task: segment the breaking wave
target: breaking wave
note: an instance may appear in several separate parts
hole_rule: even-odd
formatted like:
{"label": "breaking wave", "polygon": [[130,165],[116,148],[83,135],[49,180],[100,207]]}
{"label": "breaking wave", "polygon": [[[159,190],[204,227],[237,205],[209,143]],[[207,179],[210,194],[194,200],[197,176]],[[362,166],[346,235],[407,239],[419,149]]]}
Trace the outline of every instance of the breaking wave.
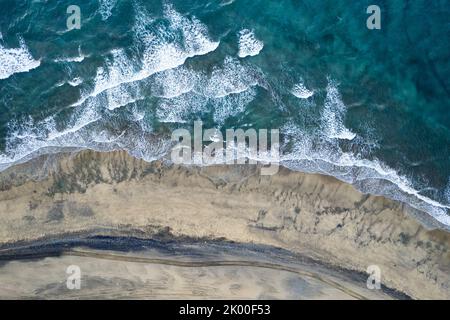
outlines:
{"label": "breaking wave", "polygon": [[244,58],[248,56],[254,56],[258,55],[263,48],[264,47],[264,43],[260,40],[256,39],[254,32],[248,29],[244,29],[239,32],[239,50],[238,55],[240,58]]}
{"label": "breaking wave", "polygon": [[20,48],[7,48],[0,44],[0,79],[6,79],[13,75],[13,74],[27,72],[40,66],[40,61],[34,59],[24,41],[21,37],[19,40],[20,44]]}

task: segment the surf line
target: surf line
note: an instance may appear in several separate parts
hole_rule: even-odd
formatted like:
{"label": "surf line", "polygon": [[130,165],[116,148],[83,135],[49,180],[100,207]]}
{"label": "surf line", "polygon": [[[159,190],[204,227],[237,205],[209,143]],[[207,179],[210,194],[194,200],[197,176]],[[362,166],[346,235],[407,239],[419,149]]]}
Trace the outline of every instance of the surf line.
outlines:
{"label": "surf line", "polygon": [[[193,138],[189,130],[185,129],[177,129],[172,132],[171,140],[178,143],[172,148],[171,159],[175,164],[192,165],[211,165],[224,164],[228,165],[239,164],[256,164],[259,162],[263,164],[261,168],[261,175],[272,175],[277,173],[279,169],[280,156],[279,145],[279,129],[270,129],[270,149],[269,151],[268,129],[259,129],[258,132],[252,128],[246,130],[240,129],[226,129],[225,134],[226,140],[224,140],[222,133],[219,129],[215,128],[203,130],[203,125],[202,121],[194,121]],[[210,142],[205,145],[204,142]]]}

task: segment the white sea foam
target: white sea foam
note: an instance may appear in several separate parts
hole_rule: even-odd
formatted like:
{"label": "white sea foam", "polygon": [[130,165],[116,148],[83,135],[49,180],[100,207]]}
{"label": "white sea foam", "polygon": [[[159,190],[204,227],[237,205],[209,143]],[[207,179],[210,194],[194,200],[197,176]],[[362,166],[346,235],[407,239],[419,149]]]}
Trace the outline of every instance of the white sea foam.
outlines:
{"label": "white sea foam", "polygon": [[20,48],[7,48],[0,44],[0,79],[6,79],[16,73],[28,72],[29,71],[36,68],[40,65],[40,61],[33,58],[30,52],[23,39],[20,39]]}
{"label": "white sea foam", "polygon": [[235,0],[225,0],[221,1],[219,5],[222,7],[225,6],[227,6],[235,2]]}
{"label": "white sea foam", "polygon": [[[204,55],[215,50],[218,46],[219,42],[212,41],[209,37],[207,27],[194,17],[188,18],[183,16],[172,8],[170,5],[164,5],[164,16],[169,22],[170,27],[169,31],[160,26],[154,32],[150,32],[144,27],[140,26],[136,29],[141,31],[141,35],[137,33],[144,45],[143,60],[144,69],[148,75],[174,68],[183,64],[189,58],[200,55]],[[167,41],[168,35],[172,36],[177,41]],[[142,21],[138,19],[138,23],[146,23],[146,20]]]}
{"label": "white sea foam", "polygon": [[447,202],[447,204],[449,204],[450,206],[450,178],[449,176],[448,181],[446,188],[444,192],[444,196]]}
{"label": "white sea foam", "polygon": [[71,80],[69,81],[68,82],[69,85],[74,87],[79,86],[82,82],[83,84],[83,79],[79,77],[76,77]]}
{"label": "white sea foam", "polygon": [[[148,136],[148,131],[133,132],[123,131],[118,133],[112,133],[109,129],[112,120],[101,116],[100,112],[103,107],[98,99],[90,99],[81,107],[77,107],[69,119],[65,123],[65,127],[58,126],[56,116],[52,116],[38,123],[30,119],[20,125],[10,122],[6,150],[0,154],[0,170],[3,170],[15,164],[24,162],[39,155],[57,152],[67,149],[90,149],[100,151],[127,150],[131,155],[150,161],[160,158],[168,152],[170,145],[170,140]],[[136,113],[134,121],[138,122],[143,119]],[[132,110],[133,115],[136,110]],[[146,127],[142,124],[141,128]]]}
{"label": "white sea foam", "polygon": [[264,47],[264,43],[260,40],[256,39],[254,32],[248,29],[244,29],[239,32],[239,50],[238,55],[241,59],[242,58],[249,56],[254,56],[258,55],[263,48]]}
{"label": "white sea foam", "polygon": [[246,106],[255,99],[257,93],[255,88],[252,87],[247,90],[239,93],[235,93],[213,100],[214,112],[213,117],[215,122],[219,125],[223,125],[223,124],[227,118],[235,116],[240,113],[244,112]]}
{"label": "white sea foam", "polygon": [[143,98],[140,92],[139,84],[130,80],[134,79],[139,72],[137,66],[129,58],[123,49],[116,49],[111,52],[111,57],[105,60],[105,66],[97,69],[97,73],[95,79],[95,86],[93,92],[84,99],[82,101],[97,99],[101,100],[104,96],[106,100],[104,104],[107,109],[112,110],[126,105],[130,103],[134,102]]}
{"label": "white sea foam", "polygon": [[152,80],[151,87],[152,95],[156,97],[169,98],[174,98],[184,94],[188,92],[192,91],[197,84],[201,75],[198,73],[183,66],[155,74]]}
{"label": "white sea foam", "polygon": [[[102,119],[98,111],[100,107],[95,103],[98,101],[92,100],[83,108],[80,108],[74,113],[69,121],[67,126],[65,129],[58,131],[55,126],[46,126],[49,130],[45,139],[47,141],[53,141],[58,138],[65,136],[71,133],[75,133],[79,131],[90,124]],[[49,123],[54,123],[51,121],[46,121]],[[49,118],[52,120],[54,118]]]}
{"label": "white sea foam", "polygon": [[252,87],[245,91],[237,93],[232,93],[226,96],[218,97],[208,97],[198,94],[190,92],[170,99],[162,99],[158,105],[157,112],[157,117],[160,122],[177,123],[185,123],[195,118],[197,114],[208,112],[212,107],[214,121],[220,126],[224,123],[227,118],[238,115],[244,111],[246,106],[256,97],[256,90]]}
{"label": "white sea foam", "polygon": [[137,109],[136,105],[134,105],[131,110],[132,118],[135,122],[137,122],[141,123],[141,122],[145,117],[145,112],[141,111]]}
{"label": "white sea foam", "polygon": [[201,112],[208,100],[205,97],[194,94],[186,94],[174,98],[166,99],[162,99],[158,105],[156,113],[157,117],[160,122],[171,123],[185,123],[188,121],[188,117],[198,112]]}
{"label": "white sea foam", "polygon": [[251,68],[245,65],[243,65],[236,59],[230,57],[226,57],[222,66],[220,67],[215,67],[212,72],[210,77],[202,79],[201,84],[197,90],[207,97],[224,97],[228,95],[243,92],[251,87],[259,84],[259,80]]}
{"label": "white sea foam", "polygon": [[100,4],[98,11],[99,12],[101,16],[103,21],[107,20],[112,14],[112,10],[113,10],[117,3],[117,0],[99,0],[99,6]]}
{"label": "white sea foam", "polygon": [[308,90],[302,82],[299,83],[294,85],[292,89],[291,88],[291,93],[296,97],[302,99],[306,99],[311,97],[314,95],[314,91],[312,90]]}
{"label": "white sea foam", "polygon": [[85,57],[86,56],[81,55],[79,56],[69,57],[65,57],[57,58],[52,61],[56,62],[80,62],[84,61]]}
{"label": "white sea foam", "polygon": [[323,133],[327,135],[328,138],[350,140],[354,139],[356,135],[344,126],[344,116],[346,111],[346,107],[342,101],[341,97],[336,84],[330,79],[327,88],[327,93],[324,108],[322,114]]}
{"label": "white sea foam", "polygon": [[105,91],[107,103],[106,104],[106,109],[113,110],[127,105],[143,99],[145,98],[140,89],[138,83],[131,83],[129,84],[124,84]]}
{"label": "white sea foam", "polygon": [[90,96],[95,96],[101,93],[106,90],[111,89],[120,85],[126,83],[132,82],[132,80],[135,76],[137,72],[136,68],[130,60],[123,49],[116,49],[111,52],[112,57],[105,60],[105,66],[97,69],[97,73],[95,79],[95,86],[93,92]]}
{"label": "white sea foam", "polygon": [[241,65],[239,61],[230,57],[226,57],[222,65],[214,68],[210,75],[200,72],[195,72],[184,67],[180,67],[159,73],[153,77],[152,93],[159,97],[163,97],[157,108],[157,115],[160,122],[176,122],[183,123],[188,121],[188,117],[200,112],[208,112],[208,108],[212,107],[214,120],[220,125],[223,124],[228,117],[234,116],[245,110],[245,106],[249,104],[256,96],[255,86],[259,85],[259,78],[255,76],[254,70],[247,66]]}
{"label": "white sea foam", "polygon": [[[74,106],[80,105],[90,97],[98,95],[104,91],[118,86],[122,84],[144,80],[154,74],[183,65],[188,58],[209,53],[213,51],[218,47],[219,43],[211,40],[208,35],[207,28],[199,20],[194,17],[190,19],[182,16],[169,5],[165,5],[164,12],[164,18],[168,20],[169,24],[169,29],[162,26],[156,26],[156,30],[147,28],[152,25],[153,21],[143,8],[137,8],[136,17],[136,24],[134,28],[136,40],[137,44],[142,47],[142,59],[140,68],[138,68],[138,61],[127,56],[124,50],[120,49],[116,49],[111,52],[112,58],[106,60],[105,65],[97,70],[97,75],[95,81],[95,86],[93,91],[85,94]],[[170,41],[166,39],[176,39],[177,41]]]}
{"label": "white sea foam", "polygon": [[58,63],[59,62],[79,62],[77,63],[84,61],[84,60],[87,56],[82,53],[81,48],[79,45],[78,50],[78,54],[77,56],[69,57],[62,57],[54,59],[53,61]]}
{"label": "white sea foam", "polygon": [[[6,152],[0,155],[1,169],[18,162],[24,161],[33,155],[46,151],[69,147],[108,150],[121,147],[132,154],[150,160],[167,146],[164,142],[150,143],[147,138],[141,135],[152,130],[143,120],[145,115],[133,109],[130,119],[138,122],[142,130],[140,134],[122,133],[116,136],[108,134],[108,130],[102,128],[108,120],[101,117],[101,110],[106,108],[112,111],[120,107],[131,104],[142,97],[138,82],[160,72],[178,67],[184,63],[187,58],[208,53],[216,49],[220,43],[210,40],[205,26],[195,18],[185,18],[167,5],[164,11],[165,18],[169,21],[169,29],[165,29],[159,34],[153,29],[147,32],[145,22],[141,21],[138,14],[136,40],[143,48],[142,60],[138,61],[121,49],[113,50],[105,60],[104,65],[98,68],[92,89],[82,88],[82,98],[73,105],[75,111],[68,121],[64,121],[64,125],[56,125],[57,122],[53,116],[39,123],[27,123],[17,127],[10,126]],[[189,83],[192,74],[186,74],[185,83],[175,90],[169,87],[176,79],[167,72],[162,78],[162,95],[168,97],[180,95],[190,90]],[[79,79],[70,80],[70,85],[77,85],[81,84]],[[179,100],[179,104],[183,103],[184,98]],[[62,58],[66,61],[73,59],[67,58]]]}

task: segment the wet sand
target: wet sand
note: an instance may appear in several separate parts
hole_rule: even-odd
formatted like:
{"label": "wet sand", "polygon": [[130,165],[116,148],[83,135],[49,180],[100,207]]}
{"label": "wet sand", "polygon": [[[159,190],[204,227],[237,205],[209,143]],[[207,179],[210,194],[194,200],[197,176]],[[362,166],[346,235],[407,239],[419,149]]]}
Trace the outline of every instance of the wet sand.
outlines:
{"label": "wet sand", "polygon": [[[282,250],[266,246],[237,244],[224,241],[197,241],[193,239],[175,239],[159,241],[151,241],[135,238],[81,237],[68,241],[50,241],[17,249],[2,250],[0,257],[0,284],[0,298],[43,299],[161,299],[169,298],[184,299],[362,299],[404,299],[408,297],[383,287],[379,290],[369,290],[366,286],[366,275],[337,269],[298,255]],[[66,272],[70,265],[80,269],[80,289],[69,289],[66,282],[69,276]]]}

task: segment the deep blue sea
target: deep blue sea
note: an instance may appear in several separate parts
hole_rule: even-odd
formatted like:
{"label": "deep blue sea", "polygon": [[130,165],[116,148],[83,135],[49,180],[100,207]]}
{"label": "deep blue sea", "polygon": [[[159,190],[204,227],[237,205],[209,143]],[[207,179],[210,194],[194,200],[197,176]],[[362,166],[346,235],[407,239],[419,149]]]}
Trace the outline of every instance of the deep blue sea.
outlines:
{"label": "deep blue sea", "polygon": [[[207,128],[281,129],[282,164],[294,170],[323,173],[353,184],[363,192],[382,195],[408,203],[413,207],[427,212],[443,223],[450,226],[450,0],[147,0],[0,0],[0,170],[45,153],[57,152],[68,148],[91,149],[103,151],[121,149],[148,161],[162,157],[168,150],[170,134],[175,128],[191,128],[193,121],[201,119]],[[378,5],[381,10],[381,29],[369,30],[366,25],[368,5]],[[80,7],[80,29],[68,29],[67,20],[73,13],[66,10],[71,4]]]}

